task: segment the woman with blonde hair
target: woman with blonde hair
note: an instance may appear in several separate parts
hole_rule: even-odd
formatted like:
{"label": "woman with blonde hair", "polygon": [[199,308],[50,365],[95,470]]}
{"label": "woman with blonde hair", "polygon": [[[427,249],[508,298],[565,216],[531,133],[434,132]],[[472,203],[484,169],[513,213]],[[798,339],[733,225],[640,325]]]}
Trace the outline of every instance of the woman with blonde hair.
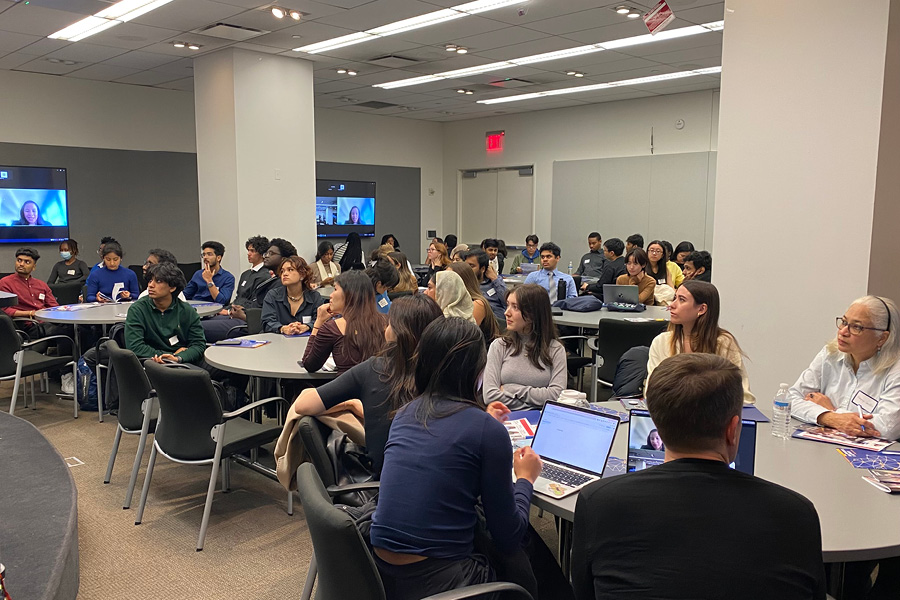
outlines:
{"label": "woman with blonde hair", "polygon": [[495,338],[499,337],[500,333],[496,318],[482,293],[473,269],[466,262],[454,262],[447,268],[459,275],[465,287],[473,302],[473,318],[485,337],[486,344],[490,344]]}
{"label": "woman with blonde hair", "polygon": [[442,242],[432,241],[427,250],[427,255],[425,264],[428,268],[430,278],[435,272],[444,270],[451,263],[446,246]]}
{"label": "woman with blonde hair", "polygon": [[407,256],[403,252],[395,251],[388,254],[387,257],[390,261],[398,270],[400,282],[393,288],[393,292],[410,292],[414,293],[418,291],[418,283],[414,273],[410,270]]}

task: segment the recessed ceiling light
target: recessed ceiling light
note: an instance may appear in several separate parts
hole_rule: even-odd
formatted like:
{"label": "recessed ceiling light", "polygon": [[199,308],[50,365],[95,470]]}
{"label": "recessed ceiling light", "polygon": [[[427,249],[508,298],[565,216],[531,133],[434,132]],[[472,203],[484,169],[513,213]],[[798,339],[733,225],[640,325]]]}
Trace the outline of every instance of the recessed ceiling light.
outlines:
{"label": "recessed ceiling light", "polygon": [[356,76],[357,74],[357,72],[353,70],[348,70],[347,73],[350,76]]}
{"label": "recessed ceiling light", "polygon": [[631,19],[635,19],[640,17],[642,16],[640,12],[632,12],[627,15],[627,18]]}
{"label": "recessed ceiling light", "polygon": [[339,74],[346,74],[347,72],[347,70],[342,68],[341,69],[337,69],[336,73],[337,72]]}
{"label": "recessed ceiling light", "polygon": [[468,49],[463,47],[461,47],[456,49],[456,53],[461,54],[466,54],[468,51]]}
{"label": "recessed ceiling light", "polygon": [[286,12],[284,9],[277,7],[272,7],[271,12],[276,18],[280,19],[284,18]]}
{"label": "recessed ceiling light", "polygon": [[303,14],[296,10],[291,10],[290,12],[289,10],[289,15],[293,20],[297,21],[301,20],[302,15]]}
{"label": "recessed ceiling light", "polygon": [[631,10],[629,7],[625,6],[619,6],[615,8],[616,13],[622,15],[628,14]]}
{"label": "recessed ceiling light", "polygon": [[573,76],[577,73],[574,71],[568,71],[566,74],[569,76]]}
{"label": "recessed ceiling light", "polygon": [[461,88],[456,90],[458,94],[473,95],[475,91],[468,89]]}
{"label": "recessed ceiling light", "polygon": [[177,42],[177,41],[173,43],[173,46],[176,48],[183,48],[187,45],[183,42]]}
{"label": "recessed ceiling light", "polygon": [[578,78],[581,78],[585,76],[585,74],[584,73],[576,72],[578,73],[574,73],[574,76]]}
{"label": "recessed ceiling light", "polygon": [[465,94],[466,90],[464,89],[456,89],[457,93],[464,94]]}
{"label": "recessed ceiling light", "polygon": [[60,59],[56,58],[48,58],[47,61],[53,63],[57,64],[62,62]]}
{"label": "recessed ceiling light", "polygon": [[445,47],[445,50],[449,52],[454,52],[456,51],[458,47],[456,45],[450,44]]}
{"label": "recessed ceiling light", "polygon": [[198,50],[202,47],[200,45],[194,44],[189,44],[188,47],[191,50]]}
{"label": "recessed ceiling light", "polygon": [[120,1],[91,16],[87,17],[46,37],[53,39],[60,39],[73,42],[81,40],[101,32],[114,26],[131,20],[158,8],[173,0],[120,0]]}

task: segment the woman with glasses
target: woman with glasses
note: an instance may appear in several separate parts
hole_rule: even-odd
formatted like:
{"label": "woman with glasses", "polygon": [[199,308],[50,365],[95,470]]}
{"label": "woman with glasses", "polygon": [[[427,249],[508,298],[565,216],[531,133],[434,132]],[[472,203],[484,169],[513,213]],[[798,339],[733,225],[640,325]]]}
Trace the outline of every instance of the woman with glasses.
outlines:
{"label": "woman with glasses", "polygon": [[667,251],[662,241],[654,240],[648,245],[647,252],[649,262],[645,272],[656,280],[657,285],[668,285],[673,288],[679,287],[684,282],[684,275],[680,267],[667,259]]}
{"label": "woman with glasses", "polygon": [[801,420],[834,428],[846,434],[865,437],[881,437],[892,440],[900,439],[900,342],[894,331],[900,320],[896,304],[888,298],[869,295],[854,301],[841,317],[836,317],[837,336],[822,349],[790,390],[789,397],[792,402],[792,415]]}
{"label": "woman with glasses", "polygon": [[750,392],[748,378],[743,363],[744,355],[735,337],[729,332],[718,325],[720,306],[719,294],[716,287],[710,283],[692,280],[686,282],[676,290],[675,297],[670,306],[670,319],[668,330],[657,336],[651,343],[647,368],[647,377],[644,388],[646,393],[646,385],[654,369],[665,359],[680,353],[705,353],[716,354],[729,360],[741,369],[745,405],[755,403],[755,396]]}

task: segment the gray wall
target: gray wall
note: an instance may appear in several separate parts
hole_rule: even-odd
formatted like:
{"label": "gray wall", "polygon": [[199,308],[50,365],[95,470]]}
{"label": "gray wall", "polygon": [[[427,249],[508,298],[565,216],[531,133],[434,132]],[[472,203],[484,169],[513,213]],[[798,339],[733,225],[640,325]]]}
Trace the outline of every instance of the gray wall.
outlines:
{"label": "gray wall", "polygon": [[[386,234],[394,234],[400,244],[400,248],[414,265],[421,262],[426,244],[420,237],[421,193],[421,172],[419,168],[353,164],[316,161],[316,178],[321,179],[341,179],[355,181],[371,181],[376,183],[376,234],[374,238],[363,238],[362,245],[366,255],[380,244],[381,237]],[[334,243],[343,242],[343,238],[327,238]]]}
{"label": "gray wall", "polygon": [[[196,155],[191,153],[133,151],[22,144],[0,143],[0,165],[62,167],[67,169],[70,236],[79,242],[81,258],[91,266],[97,262],[96,248],[101,237],[110,234],[122,243],[125,251],[124,265],[143,264],[148,248],[159,247],[169,249],[183,262],[199,262],[199,218]],[[57,244],[32,244],[42,255],[35,273],[38,278],[46,279],[54,263],[59,260]],[[15,244],[0,244],[0,272],[13,272]]]}

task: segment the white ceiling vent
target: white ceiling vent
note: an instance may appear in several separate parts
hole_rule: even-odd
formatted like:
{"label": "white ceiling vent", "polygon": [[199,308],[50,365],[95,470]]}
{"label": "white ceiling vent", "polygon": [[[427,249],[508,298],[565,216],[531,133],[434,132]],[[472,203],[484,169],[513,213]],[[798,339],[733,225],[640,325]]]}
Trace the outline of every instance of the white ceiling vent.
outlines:
{"label": "white ceiling vent", "polygon": [[234,41],[245,41],[261,35],[271,33],[270,31],[262,30],[223,23],[217,23],[215,24],[194,30],[190,33],[194,33]]}
{"label": "white ceiling vent", "polygon": [[420,63],[421,61],[416,59],[395,55],[387,55],[367,60],[366,62],[372,64],[388,68],[404,68],[408,66]]}

